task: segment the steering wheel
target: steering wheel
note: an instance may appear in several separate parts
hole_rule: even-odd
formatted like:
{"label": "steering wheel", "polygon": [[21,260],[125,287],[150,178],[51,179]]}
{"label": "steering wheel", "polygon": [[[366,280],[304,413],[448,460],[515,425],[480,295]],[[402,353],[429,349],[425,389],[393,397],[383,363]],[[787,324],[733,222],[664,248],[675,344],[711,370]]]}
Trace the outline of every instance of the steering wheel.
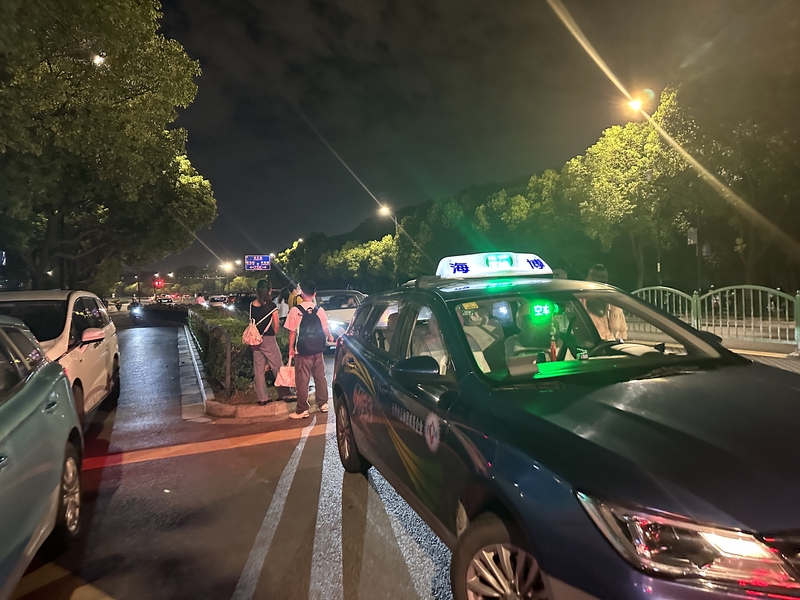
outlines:
{"label": "steering wheel", "polygon": [[607,340],[600,343],[589,351],[588,354],[589,357],[595,356],[602,350],[613,347],[615,345],[620,344],[620,340]]}
{"label": "steering wheel", "polygon": [[569,349],[573,356],[577,356],[577,341],[572,333],[564,332],[560,332],[558,335],[559,339],[563,342],[558,352],[556,360],[559,361],[564,361],[566,358],[566,354]]}

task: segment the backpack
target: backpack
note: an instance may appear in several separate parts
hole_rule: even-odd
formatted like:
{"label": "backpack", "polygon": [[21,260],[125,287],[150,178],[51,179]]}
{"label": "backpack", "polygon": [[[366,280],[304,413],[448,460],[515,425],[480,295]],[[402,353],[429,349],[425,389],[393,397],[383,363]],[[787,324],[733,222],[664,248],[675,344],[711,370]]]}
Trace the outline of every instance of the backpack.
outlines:
{"label": "backpack", "polygon": [[[244,345],[256,346],[261,344],[263,340],[262,334],[258,330],[258,325],[273,314],[277,308],[271,311],[264,317],[257,322],[251,317],[250,322],[242,334],[242,341]],[[250,308],[250,313],[252,316],[252,302]],[[271,319],[267,326],[268,328],[271,323]]]}
{"label": "backpack", "polygon": [[321,321],[317,313],[319,309],[318,305],[307,309],[300,306],[296,307],[302,312],[302,318],[298,330],[296,348],[298,354],[304,356],[308,356],[322,353],[326,347],[326,336],[323,329]]}

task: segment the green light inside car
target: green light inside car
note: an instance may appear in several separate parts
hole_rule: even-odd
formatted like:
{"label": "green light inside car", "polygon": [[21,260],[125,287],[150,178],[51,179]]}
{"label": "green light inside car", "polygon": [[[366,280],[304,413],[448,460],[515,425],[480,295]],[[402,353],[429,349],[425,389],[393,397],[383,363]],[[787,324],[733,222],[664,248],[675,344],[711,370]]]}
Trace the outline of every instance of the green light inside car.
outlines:
{"label": "green light inside car", "polygon": [[493,254],[487,254],[485,257],[486,267],[497,269],[504,268],[509,268],[513,267],[513,255],[506,253],[495,253]]}
{"label": "green light inside car", "polygon": [[557,305],[548,301],[533,301],[530,305],[530,318],[533,323],[538,323],[549,322],[553,316],[557,314],[559,309]]}

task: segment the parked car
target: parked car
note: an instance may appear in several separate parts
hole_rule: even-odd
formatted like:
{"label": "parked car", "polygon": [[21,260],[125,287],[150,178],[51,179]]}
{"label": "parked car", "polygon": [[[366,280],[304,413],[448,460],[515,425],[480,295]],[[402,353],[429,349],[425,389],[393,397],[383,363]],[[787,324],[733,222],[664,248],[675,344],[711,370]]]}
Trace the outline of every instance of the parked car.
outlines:
{"label": "parked car", "polygon": [[174,306],[174,301],[172,297],[167,296],[165,297],[161,297],[157,299],[156,303],[160,305]]}
{"label": "parked car", "polygon": [[357,308],[364,300],[367,296],[359,291],[351,290],[325,290],[323,291],[318,291],[316,295],[317,304],[325,310],[328,320],[331,333],[334,339],[334,343],[330,345],[331,348],[335,347],[335,342],[347,329]]}
{"label": "parked car", "polygon": [[8,598],[38,550],[45,542],[55,551],[64,550],[79,534],[81,525],[81,461],[83,453],[83,439],[71,392],[71,386],[61,366],[47,359],[45,353],[26,326],[19,320],[0,316],[0,541],[0,598]]}
{"label": "parked car", "polygon": [[697,330],[635,297],[605,284],[549,278],[552,270],[535,254],[490,253],[442,259],[435,277],[426,277],[365,300],[336,350],[333,383],[338,449],[344,469],[357,473],[374,465],[452,550],[451,585],[455,600],[501,598],[645,600],[660,599],[800,598],[800,460],[795,435],[800,416],[800,375],[747,360],[725,349],[714,336]]}
{"label": "parked car", "polygon": [[0,293],[0,314],[18,318],[28,326],[44,349],[49,360],[58,362],[63,366],[72,386],[75,407],[80,421],[84,423],[87,415],[107,397],[119,393],[120,359],[116,329],[97,296],[87,291],[31,291]]}
{"label": "parked car", "polygon": [[228,298],[227,296],[219,295],[209,297],[207,302],[209,306],[214,307],[224,307],[227,302]]}

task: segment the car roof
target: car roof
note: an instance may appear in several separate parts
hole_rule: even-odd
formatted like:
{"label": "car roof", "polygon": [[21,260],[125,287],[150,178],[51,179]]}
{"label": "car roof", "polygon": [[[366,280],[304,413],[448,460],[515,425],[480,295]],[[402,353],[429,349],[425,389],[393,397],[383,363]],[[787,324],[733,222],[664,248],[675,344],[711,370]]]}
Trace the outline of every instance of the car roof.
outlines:
{"label": "car roof", "polygon": [[325,289],[327,290],[317,290],[316,293],[317,295],[324,294],[328,295],[333,294],[358,294],[365,295],[364,293],[357,290],[353,290],[329,289],[331,290]]}
{"label": "car roof", "polygon": [[38,290],[35,291],[0,292],[0,302],[5,301],[43,300],[68,300],[72,294],[88,295],[96,298],[94,293],[82,290]]}
{"label": "car roof", "polygon": [[[376,296],[380,297],[406,293],[420,293],[438,296],[446,302],[480,298],[502,292],[515,294],[520,293],[542,292],[546,293],[559,292],[600,291],[610,291],[616,289],[612,286],[602,283],[577,280],[532,278],[522,277],[488,278],[466,278],[462,279],[454,278],[424,277],[405,283],[401,288],[387,291]],[[375,299],[375,294],[370,299]]]}

